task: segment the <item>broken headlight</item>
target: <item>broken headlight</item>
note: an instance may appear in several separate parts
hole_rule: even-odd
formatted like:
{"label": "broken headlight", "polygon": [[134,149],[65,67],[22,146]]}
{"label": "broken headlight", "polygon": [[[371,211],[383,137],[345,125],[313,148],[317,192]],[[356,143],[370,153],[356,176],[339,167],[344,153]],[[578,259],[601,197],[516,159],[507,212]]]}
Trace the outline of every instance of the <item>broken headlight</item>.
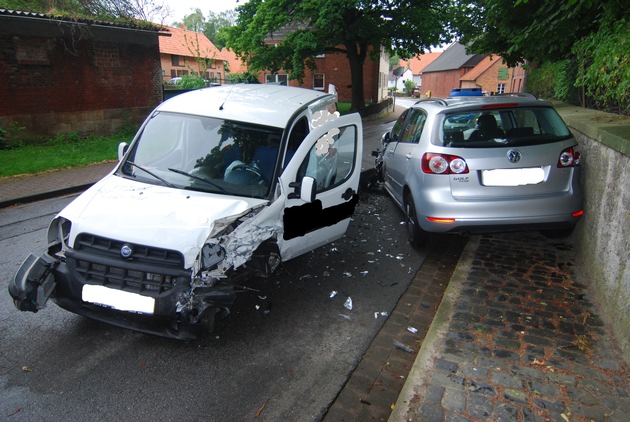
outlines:
{"label": "broken headlight", "polygon": [[68,249],[68,241],[72,225],[71,221],[61,217],[57,217],[50,223],[48,231],[48,251],[50,255],[61,258],[65,250]]}
{"label": "broken headlight", "polygon": [[202,270],[207,270],[214,269],[220,262],[224,260],[225,256],[225,252],[222,247],[216,244],[212,244],[206,243],[201,250],[200,255],[200,262]]}

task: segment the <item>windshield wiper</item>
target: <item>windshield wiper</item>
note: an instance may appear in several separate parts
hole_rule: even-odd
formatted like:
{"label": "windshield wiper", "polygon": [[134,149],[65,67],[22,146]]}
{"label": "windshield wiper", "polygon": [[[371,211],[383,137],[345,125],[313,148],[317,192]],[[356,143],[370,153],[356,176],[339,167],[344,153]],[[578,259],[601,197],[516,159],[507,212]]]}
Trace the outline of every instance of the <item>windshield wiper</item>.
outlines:
{"label": "windshield wiper", "polygon": [[225,194],[229,194],[228,191],[219,185],[207,179],[191,173],[181,170],[173,168],[168,168],[168,170],[179,174],[187,176],[205,183],[210,185],[216,188],[221,192]]}
{"label": "windshield wiper", "polygon": [[176,188],[176,186],[163,178],[157,175],[151,171],[131,161],[127,161],[126,164],[129,164],[145,172],[161,182],[165,185],[172,188]]}

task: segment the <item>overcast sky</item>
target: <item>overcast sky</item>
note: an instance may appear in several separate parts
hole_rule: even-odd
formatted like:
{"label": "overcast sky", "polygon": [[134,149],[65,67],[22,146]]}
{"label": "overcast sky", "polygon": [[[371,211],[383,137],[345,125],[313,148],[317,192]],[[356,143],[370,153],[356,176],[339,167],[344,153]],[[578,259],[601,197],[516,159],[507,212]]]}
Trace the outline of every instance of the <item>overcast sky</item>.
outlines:
{"label": "overcast sky", "polygon": [[175,21],[182,21],[184,16],[191,14],[196,8],[200,9],[203,15],[207,17],[209,10],[216,14],[228,10],[233,9],[247,1],[247,0],[220,0],[162,0],[172,10],[172,14],[165,22],[166,24],[170,24]]}

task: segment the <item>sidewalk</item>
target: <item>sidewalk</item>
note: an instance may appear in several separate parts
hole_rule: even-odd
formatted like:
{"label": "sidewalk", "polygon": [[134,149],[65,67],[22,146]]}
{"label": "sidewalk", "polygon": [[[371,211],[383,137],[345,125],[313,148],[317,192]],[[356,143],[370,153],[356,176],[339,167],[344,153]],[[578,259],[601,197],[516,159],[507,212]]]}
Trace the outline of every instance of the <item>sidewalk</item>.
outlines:
{"label": "sidewalk", "polygon": [[627,421],[630,417],[630,371],[600,315],[600,309],[591,302],[588,286],[592,281],[583,279],[570,240],[550,240],[536,232],[472,236],[462,254],[428,333],[390,417],[390,421],[477,421],[482,420],[505,421]]}
{"label": "sidewalk", "polygon": [[56,170],[32,175],[22,175],[0,179],[0,209],[13,205],[41,200],[71,193],[83,191],[113,170],[117,162],[104,162],[76,168]]}
{"label": "sidewalk", "polygon": [[[533,232],[469,237],[467,242],[447,236],[434,248],[355,372],[327,415],[326,420],[343,421],[377,420],[410,421],[625,421],[630,419],[630,373],[605,325],[600,308],[591,302],[588,286],[595,281],[583,278],[569,239],[551,240]],[[82,167],[0,180],[0,207],[81,191],[110,172],[117,163],[109,162]],[[379,125],[393,121],[401,110],[377,119],[365,119],[366,133],[380,131]],[[400,364],[410,352],[393,346],[393,337],[412,347],[417,355],[411,367]],[[404,386],[389,390],[387,396],[374,386],[397,379]],[[425,332],[416,334],[405,332],[407,328],[427,319]],[[432,298],[432,285],[447,284],[443,298]]]}

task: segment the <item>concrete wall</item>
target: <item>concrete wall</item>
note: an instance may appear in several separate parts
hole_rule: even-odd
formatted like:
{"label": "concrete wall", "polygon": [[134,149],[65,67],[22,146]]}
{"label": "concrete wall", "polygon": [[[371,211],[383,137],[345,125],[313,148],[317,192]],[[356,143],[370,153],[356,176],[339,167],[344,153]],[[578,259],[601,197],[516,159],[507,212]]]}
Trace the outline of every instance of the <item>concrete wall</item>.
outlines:
{"label": "concrete wall", "polygon": [[630,175],[630,118],[564,105],[556,105],[559,112],[578,140],[582,157],[582,182],[585,193],[585,213],[573,234],[580,264],[579,268],[584,272],[585,280],[594,293],[607,320],[607,325],[611,326],[626,361],[630,363],[630,186],[628,179]]}

